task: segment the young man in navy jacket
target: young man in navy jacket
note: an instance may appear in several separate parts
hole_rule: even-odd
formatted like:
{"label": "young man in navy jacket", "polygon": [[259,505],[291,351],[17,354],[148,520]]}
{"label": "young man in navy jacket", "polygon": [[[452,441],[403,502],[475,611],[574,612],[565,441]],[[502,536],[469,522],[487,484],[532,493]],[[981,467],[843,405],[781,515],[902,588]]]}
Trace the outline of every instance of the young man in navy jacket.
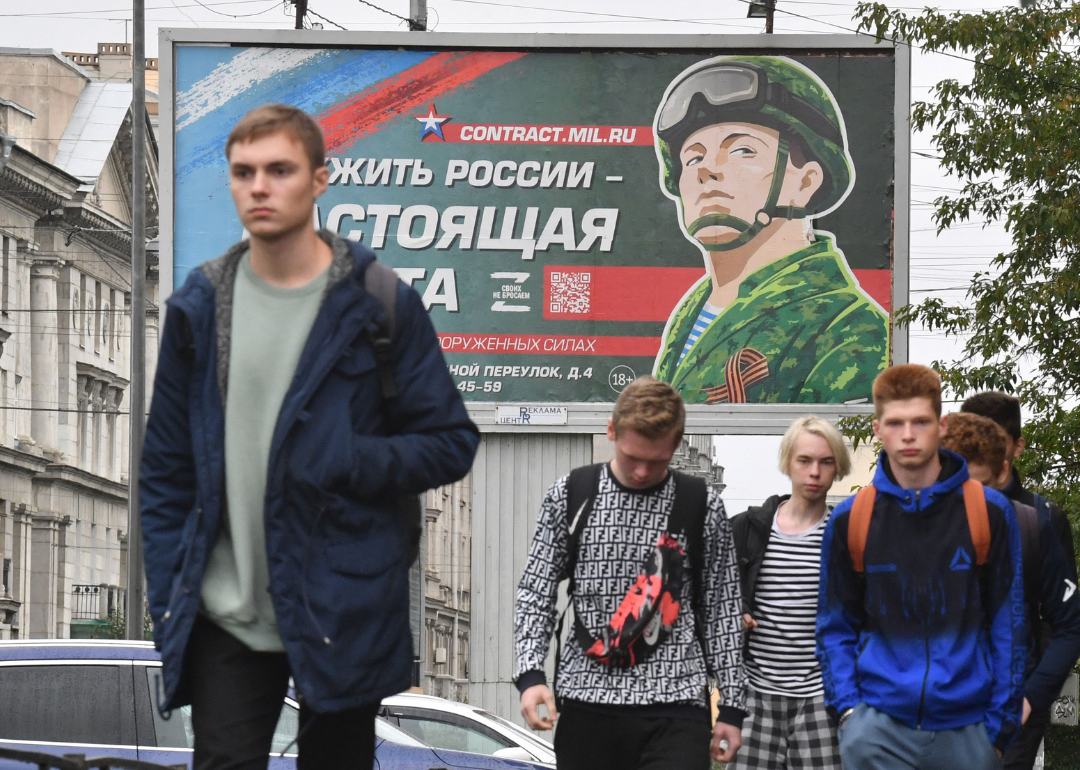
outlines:
{"label": "young man in navy jacket", "polygon": [[863,572],[855,571],[848,535],[854,497],[836,507],[823,539],[817,642],[828,704],[838,716],[843,764],[859,770],[940,770],[999,768],[999,758],[1021,725],[1026,639],[1019,528],[1011,505],[998,491],[983,488],[990,534],[986,562],[980,567],[961,489],[969,474],[964,459],[939,447],[942,430],[940,377],[928,367],[909,364],[886,369],[874,382],[875,434],[884,446],[873,483],[877,491],[863,553]]}
{"label": "young man in navy jacket", "polygon": [[[1028,658],[1024,688],[1023,727],[1003,757],[1004,770],[1032,770],[1043,736],[1050,722],[1050,710],[1080,653],[1080,598],[1077,594],[1075,576],[1050,517],[1028,504],[1010,496],[1020,525],[1024,567],[1024,583],[1028,625]],[[1011,449],[1008,432],[989,417],[963,411],[949,416],[943,445],[966,459],[971,477],[1008,495],[1014,469],[1007,459]],[[1019,424],[1019,402],[1015,413]]]}
{"label": "young man in navy jacket", "polygon": [[[235,126],[226,143],[232,198],[250,238],[195,270],[169,301],[141,465],[140,490],[149,604],[163,664],[162,710],[192,704],[195,770],[264,770],[291,676],[301,701],[298,767],[304,769],[373,767],[375,713],[382,698],[409,687],[412,667],[408,585],[410,544],[407,497],[455,481],[469,471],[479,439],[444,363],[433,328],[418,295],[376,264],[370,250],[325,231],[314,232],[311,211],[328,180],[321,129],[297,108],[268,104],[251,112]],[[395,330],[388,345],[388,303],[367,291],[367,271],[376,269],[395,299]],[[397,397],[383,383],[384,374],[392,375]]]}

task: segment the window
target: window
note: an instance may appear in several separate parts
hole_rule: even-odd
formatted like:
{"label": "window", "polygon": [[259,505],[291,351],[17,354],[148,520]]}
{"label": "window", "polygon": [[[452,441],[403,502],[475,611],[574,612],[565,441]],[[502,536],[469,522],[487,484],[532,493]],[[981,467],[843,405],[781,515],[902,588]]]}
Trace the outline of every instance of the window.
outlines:
{"label": "window", "polygon": [[74,665],[17,665],[0,667],[0,738],[11,740],[38,741],[72,744],[121,744],[121,693],[118,666]]}
{"label": "window", "polygon": [[107,351],[111,349],[109,345],[112,319],[111,314],[111,306],[106,300],[102,305],[101,341]]}
{"label": "window", "polygon": [[491,755],[500,750],[513,745],[504,739],[497,739],[491,735],[463,725],[427,718],[422,716],[400,715],[397,721],[402,730],[434,748]]}
{"label": "window", "polygon": [[[194,748],[194,738],[190,706],[185,706],[178,710],[171,712],[169,719],[163,718],[156,707],[152,708],[156,735],[156,745],[160,748]],[[299,718],[298,709],[288,703],[284,703],[272,740],[271,753],[278,754],[287,750],[289,754],[296,754],[295,740],[299,730]],[[161,669],[157,667],[146,667],[146,671],[151,703],[156,703],[161,694]]]}
{"label": "window", "polygon": [[0,303],[0,310],[6,313],[9,309],[10,260],[15,248],[15,244],[14,239],[4,236],[0,238],[0,260]]}

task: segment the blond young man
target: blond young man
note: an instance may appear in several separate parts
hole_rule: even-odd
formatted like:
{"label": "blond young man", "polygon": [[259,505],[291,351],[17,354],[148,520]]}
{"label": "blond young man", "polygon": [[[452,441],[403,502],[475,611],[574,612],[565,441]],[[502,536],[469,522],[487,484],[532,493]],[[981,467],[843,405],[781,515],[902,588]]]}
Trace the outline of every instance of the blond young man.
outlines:
{"label": "blond young man", "polygon": [[[1080,598],[1077,594],[1075,577],[1050,516],[1042,514],[1031,504],[1009,497],[1019,520],[1024,564],[1024,589],[1028,626],[1028,664],[1025,672],[1022,729],[1003,757],[1004,770],[1031,770],[1050,719],[1050,709],[1080,653]],[[1010,460],[1012,447],[1009,433],[995,421],[976,413],[960,412],[949,416],[942,445],[966,459],[971,477],[1009,496],[1014,473]]]}
{"label": "blond young man", "polygon": [[[890,367],[874,381],[875,434],[884,446],[873,482],[874,499],[863,538],[852,528],[854,497],[836,506],[823,538],[817,641],[828,705],[838,717],[843,767],[868,770],[992,770],[1020,727],[1025,642],[1020,533],[1012,506],[999,492],[988,488],[964,486],[969,474],[962,458],[942,448],[941,385],[937,373],[925,366],[908,364]],[[987,514],[969,519],[965,494],[981,494]],[[985,561],[981,562],[974,533],[987,528]]]}
{"label": "blond young man", "polygon": [[[319,124],[293,106],[267,105],[252,111],[235,126],[225,147],[233,202],[250,238],[195,270],[169,301],[142,459],[140,490],[149,600],[156,646],[162,653],[164,689],[158,700],[162,711],[192,704],[195,770],[264,770],[291,676],[300,699],[298,767],[302,770],[373,767],[375,712],[382,698],[410,686],[412,655],[408,619],[409,534],[398,508],[411,496],[460,478],[469,471],[479,438],[449,375],[421,299],[376,262],[371,250],[312,227],[311,211],[329,181]],[[397,318],[394,334],[384,328],[388,305],[367,290],[370,274],[382,275]],[[397,398],[388,398],[380,374],[392,377]]]}
{"label": "blond young man", "polygon": [[746,633],[744,655],[749,684],[747,704],[749,715],[743,727],[743,748],[731,767],[782,770],[840,770],[841,763],[835,728],[826,711],[820,665],[815,656],[815,632],[822,537],[830,514],[826,501],[831,486],[850,472],[851,458],[842,436],[832,424],[814,415],[797,419],[781,439],[779,468],[791,479],[791,493],[771,496],[761,507],[753,507],[733,518],[732,525],[739,563]]}
{"label": "blond young man", "polygon": [[[615,447],[611,463],[578,469],[551,486],[543,502],[515,606],[515,682],[521,694],[521,713],[533,729],[550,729],[558,718],[555,745],[560,770],[708,770],[711,757],[729,762],[739,748],[745,684],[740,645],[741,607],[732,534],[719,496],[697,480],[669,470],[669,464],[683,437],[685,410],[680,396],[668,385],[643,376],[621,392],[606,432]],[[557,662],[555,690],[561,700],[558,707],[542,669],[558,619],[556,604],[559,582],[571,579],[573,628]],[[650,606],[658,608],[647,628],[619,665],[612,663],[625,637],[611,629],[627,629],[635,618],[644,618]],[[710,672],[719,681],[719,719],[712,730],[705,686]],[[659,605],[637,601],[655,585],[675,586],[674,573],[687,573],[672,595],[659,598]],[[577,504],[580,479],[593,485]],[[665,562],[664,552],[678,555],[675,561]],[[694,494],[700,507],[686,505]]]}

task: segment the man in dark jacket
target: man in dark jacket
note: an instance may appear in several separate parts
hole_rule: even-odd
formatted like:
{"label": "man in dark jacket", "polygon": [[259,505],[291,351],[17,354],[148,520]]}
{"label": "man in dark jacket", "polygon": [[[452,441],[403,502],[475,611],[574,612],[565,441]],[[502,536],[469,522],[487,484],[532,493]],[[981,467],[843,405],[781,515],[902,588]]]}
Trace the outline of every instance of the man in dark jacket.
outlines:
{"label": "man in dark jacket", "polygon": [[1076,555],[1069,518],[1060,507],[1026,488],[1015,466],[1015,462],[1026,448],[1026,443],[1022,433],[1021,404],[1017,398],[1001,392],[990,391],[972,395],[962,403],[961,412],[977,414],[991,419],[1005,430],[1009,440],[1006,452],[1006,462],[1009,468],[1010,480],[1003,492],[1009,499],[1017,500],[1035,508],[1040,515],[1048,518],[1063,550],[1073,583],[1077,581]]}
{"label": "man in dark jacket", "polygon": [[835,481],[850,473],[851,457],[842,436],[832,424],[814,415],[796,419],[783,437],[780,447],[780,468],[791,480],[791,494],[771,496],[761,507],[753,507],[731,520],[739,566],[746,633],[744,656],[748,679],[747,710],[750,714],[743,726],[743,748],[730,767],[737,770],[768,767],[772,770],[841,770],[841,761],[835,726],[827,714],[820,665],[815,656],[815,630],[822,538],[830,513],[826,498]]}
{"label": "man in dark jacket", "polygon": [[[964,459],[938,446],[942,430],[940,378],[932,369],[908,363],[885,370],[874,382],[875,434],[884,446],[873,483],[876,492],[869,521],[858,516],[865,538],[852,529],[854,497],[836,506],[823,539],[817,639],[827,703],[838,714],[843,765],[860,770],[1000,769],[999,757],[1020,728],[1026,648],[1020,533],[1012,505],[997,491],[983,487],[963,488],[969,477]],[[964,495],[982,493],[987,514],[969,521]]]}
{"label": "man in dark jacket", "polygon": [[[1080,599],[1077,595],[1075,560],[1064,553],[1060,537],[1045,505],[1040,509],[1018,499],[1010,498],[1018,515],[1023,549],[1025,594],[1028,618],[1028,663],[1026,671],[1023,728],[1002,759],[1006,770],[1031,770],[1051,718],[1050,710],[1080,653]],[[994,410],[1009,415],[1015,405],[1015,425],[1019,428],[1019,402],[1004,393],[984,393],[975,403],[975,409],[948,416],[948,428],[942,444],[966,458],[972,477],[1009,495],[1008,490],[1023,489],[1009,459],[1013,457],[1013,443],[1003,425],[977,413],[989,404],[1005,405],[1007,410]],[[1071,532],[1067,544],[1072,545]]]}
{"label": "man in dark jacket", "polygon": [[[296,108],[269,104],[250,113],[234,127],[226,146],[233,200],[251,238],[197,269],[169,300],[143,455],[140,488],[149,600],[156,645],[162,652],[164,689],[158,706],[165,710],[192,703],[195,770],[253,770],[267,767],[269,749],[291,675],[300,698],[299,768],[372,767],[375,711],[381,699],[410,685],[412,656],[408,611],[409,533],[398,506],[409,496],[454,481],[468,473],[479,439],[445,365],[431,324],[417,294],[398,281],[393,283],[395,329],[389,351],[372,343],[386,339],[389,310],[365,288],[365,273],[375,258],[369,250],[311,227],[314,200],[328,187],[323,140],[317,124]],[[396,398],[384,391],[380,374],[392,375]]]}

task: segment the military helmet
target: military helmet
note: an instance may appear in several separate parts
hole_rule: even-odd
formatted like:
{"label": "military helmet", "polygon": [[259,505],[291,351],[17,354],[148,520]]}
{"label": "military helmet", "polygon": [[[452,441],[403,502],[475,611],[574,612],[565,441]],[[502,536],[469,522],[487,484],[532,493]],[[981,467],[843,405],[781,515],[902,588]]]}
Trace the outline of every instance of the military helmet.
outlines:
{"label": "military helmet", "polygon": [[805,211],[807,216],[829,210],[845,197],[853,179],[853,166],[848,150],[844,125],[828,89],[815,75],[786,59],[766,56],[742,56],[711,60],[684,73],[670,88],[658,111],[656,122],[657,141],[664,167],[664,186],[673,195],[680,198],[679,179],[682,168],[678,158],[683,142],[693,133],[701,128],[721,122],[743,122],[767,126],[785,134],[797,136],[825,171],[824,183]]}

